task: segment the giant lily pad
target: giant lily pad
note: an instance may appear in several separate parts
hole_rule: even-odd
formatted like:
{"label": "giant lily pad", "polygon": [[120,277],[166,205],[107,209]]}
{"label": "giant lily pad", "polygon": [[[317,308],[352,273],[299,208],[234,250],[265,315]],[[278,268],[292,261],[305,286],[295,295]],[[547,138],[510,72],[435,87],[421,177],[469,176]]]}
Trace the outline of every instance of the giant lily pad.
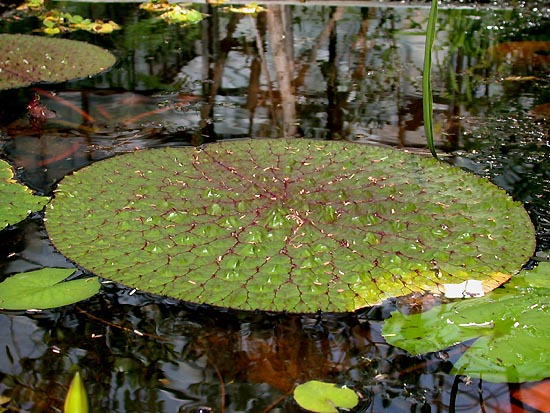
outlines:
{"label": "giant lily pad", "polygon": [[94,75],[106,69],[114,64],[116,60],[111,53],[99,47],[83,42],[64,39],[58,39],[27,35],[0,34],[0,90],[21,87],[40,82],[59,82]]}
{"label": "giant lily pad", "polygon": [[192,302],[240,309],[299,312],[345,312],[376,304],[389,297],[405,295],[415,291],[440,290],[442,284],[480,279],[486,292],[506,281],[533,254],[534,229],[523,207],[491,183],[443,163],[401,151],[349,143],[305,140],[246,140],[212,144],[202,148],[167,148],[131,153],[98,162],[62,179],[46,214],[46,226],[51,239],[62,253],[89,271],[131,287]]}
{"label": "giant lily pad", "polygon": [[451,373],[463,374],[495,382],[516,382],[537,381],[548,377],[550,369],[550,308],[547,303],[550,292],[548,281],[550,274],[550,263],[541,263],[537,269],[523,272],[513,278],[505,287],[494,291],[482,298],[460,301],[434,308],[424,313],[407,316],[397,312],[392,313],[392,317],[386,321],[383,327],[383,335],[390,344],[404,349],[415,355],[438,351],[468,340],[478,338],[455,364]]}
{"label": "giant lily pad", "polygon": [[30,189],[14,180],[11,166],[6,162],[0,159],[0,230],[4,229],[8,225],[17,223],[27,217],[31,212],[41,210],[48,201],[48,197],[37,196],[33,195]]}

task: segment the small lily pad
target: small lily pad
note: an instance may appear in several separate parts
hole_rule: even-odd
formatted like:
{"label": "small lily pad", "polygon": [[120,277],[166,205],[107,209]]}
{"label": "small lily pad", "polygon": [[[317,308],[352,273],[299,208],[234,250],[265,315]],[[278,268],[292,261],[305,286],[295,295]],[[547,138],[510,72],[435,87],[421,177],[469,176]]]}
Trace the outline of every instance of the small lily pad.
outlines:
{"label": "small lily pad", "polygon": [[414,355],[419,355],[442,350],[459,343],[473,339],[477,339],[453,366],[452,373],[466,375],[494,382],[516,382],[537,381],[548,377],[550,369],[550,309],[548,305],[550,268],[550,263],[541,263],[535,270],[521,272],[502,288],[496,290],[481,298],[463,300],[440,306],[423,313],[411,315],[404,315],[397,311],[384,323],[382,332],[388,343],[406,350]]}
{"label": "small lily pad", "polygon": [[191,9],[177,5],[174,5],[171,9],[165,12],[158,17],[170,24],[179,24],[183,25],[190,24],[196,24],[203,20],[204,16],[199,12],[197,10]]}
{"label": "small lily pad", "polygon": [[41,210],[48,201],[49,197],[35,196],[29,188],[19,183],[13,179],[13,174],[11,166],[6,162],[0,159],[0,230],[19,222],[29,215],[32,212]]}
{"label": "small lily pad", "polygon": [[27,86],[39,82],[48,82],[52,83],[66,81],[72,79],[92,76],[112,66],[116,60],[113,54],[97,46],[83,42],[65,39],[60,39],[38,36],[14,34],[0,34],[0,90]]}
{"label": "small lily pad", "polygon": [[351,389],[344,387],[339,387],[335,384],[313,380],[297,386],[294,391],[294,399],[302,408],[313,412],[322,413],[338,413],[338,408],[347,409],[351,409],[358,405],[359,400],[357,394]]}
{"label": "small lily pad", "polygon": [[295,313],[346,312],[377,304],[388,298],[426,291],[443,292],[443,284],[479,280],[486,293],[509,279],[531,256],[535,247],[534,228],[524,208],[490,182],[433,159],[391,149],[333,141],[275,139],[227,141],[196,148],[162,148],[125,154],[95,163],[62,179],[46,212],[46,227],[54,245],[67,257],[93,273],[137,289],[193,302],[246,310],[286,311]]}
{"label": "small lily pad", "polygon": [[238,7],[236,6],[232,6],[228,7],[228,10],[233,13],[237,13],[251,15],[256,16],[258,13],[266,11],[267,9],[259,5],[255,2],[242,6]]}
{"label": "small lily pad", "polygon": [[163,13],[158,17],[169,24],[179,24],[183,26],[187,25],[196,24],[203,20],[205,16],[201,12],[189,7],[185,4],[176,4],[163,0],[160,1],[156,0],[150,0],[140,5],[140,9],[155,13]]}
{"label": "small lily pad", "polygon": [[73,273],[75,269],[53,268],[45,268],[24,273],[13,275],[0,284],[0,309],[13,310],[44,309],[58,307],[71,304],[89,298],[97,293],[101,287],[97,277],[61,282]]}
{"label": "small lily pad", "polygon": [[44,28],[42,29],[46,34],[53,35],[72,31],[81,30],[102,34],[108,34],[121,29],[119,25],[113,21],[95,20],[85,19],[79,15],[75,15],[57,10],[49,10],[46,14],[41,16]]}

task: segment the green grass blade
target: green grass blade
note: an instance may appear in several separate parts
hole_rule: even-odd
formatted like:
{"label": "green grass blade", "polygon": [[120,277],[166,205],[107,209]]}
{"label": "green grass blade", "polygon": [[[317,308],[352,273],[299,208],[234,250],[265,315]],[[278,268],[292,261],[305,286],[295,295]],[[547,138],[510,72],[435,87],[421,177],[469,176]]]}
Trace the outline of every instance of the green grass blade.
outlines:
{"label": "green grass blade", "polygon": [[436,24],[438,12],[438,0],[432,0],[427,28],[423,72],[423,115],[427,144],[432,154],[436,158],[438,158],[434,142],[433,123],[433,100],[431,84],[432,52],[436,31]]}

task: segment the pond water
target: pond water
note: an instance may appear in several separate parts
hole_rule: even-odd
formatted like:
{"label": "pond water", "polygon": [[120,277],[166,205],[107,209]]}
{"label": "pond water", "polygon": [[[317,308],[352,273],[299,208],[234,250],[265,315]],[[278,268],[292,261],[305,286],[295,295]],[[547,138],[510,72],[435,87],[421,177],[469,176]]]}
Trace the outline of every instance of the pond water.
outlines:
{"label": "pond water", "polygon": [[[184,27],[166,24],[139,8],[137,3],[105,3],[53,2],[47,6],[94,19],[114,19],[123,29],[106,35],[75,32],[64,35],[108,48],[118,57],[115,67],[93,78],[0,92],[0,154],[16,168],[19,179],[41,194],[51,194],[58,180],[70,172],[108,156],[141,148],[206,144],[221,139],[294,136],[323,139],[341,139],[426,152],[422,118],[421,75],[427,9],[424,4],[343,2],[323,5],[268,3],[280,25],[268,21],[266,12],[253,15],[232,12],[227,5],[196,4],[192,7],[209,15],[202,22]],[[495,384],[451,375],[448,371],[470,342],[417,358],[385,343],[380,331],[383,320],[402,302],[397,300],[352,314],[308,316],[229,311],[184,303],[105,283],[100,294],[76,305],[40,312],[0,312],[0,396],[8,412],[60,412],[75,365],[82,371],[94,412],[299,412],[291,395],[295,384],[313,379],[348,385],[362,395],[356,412],[527,412],[519,392],[534,384]],[[518,6],[448,4],[440,12],[433,73],[436,143],[446,160],[491,180],[524,204],[536,226],[538,255],[550,249],[550,13],[548,5],[530,2]],[[43,267],[73,267],[48,241],[40,212],[0,233],[0,277]],[[0,22],[0,32],[30,33],[43,27],[38,17],[14,17],[9,9]],[[56,116],[37,128],[30,124],[25,109],[35,92]],[[528,402],[542,411],[550,411],[535,401]]]}

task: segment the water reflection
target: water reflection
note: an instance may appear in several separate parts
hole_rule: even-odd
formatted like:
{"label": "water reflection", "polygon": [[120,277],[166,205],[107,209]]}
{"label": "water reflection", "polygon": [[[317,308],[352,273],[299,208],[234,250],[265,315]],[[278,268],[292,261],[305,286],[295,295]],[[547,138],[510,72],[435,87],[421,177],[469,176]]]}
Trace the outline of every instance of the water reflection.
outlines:
{"label": "water reflection", "polygon": [[[225,7],[199,6],[209,16],[200,25],[181,28],[170,26],[145,16],[135,7],[66,3],[68,11],[100,17],[110,13],[126,27],[121,32],[100,38],[80,33],[71,35],[112,48],[120,59],[116,68],[93,79],[71,82],[66,87],[40,91],[44,104],[59,114],[56,119],[48,120],[41,134],[77,134],[88,137],[88,150],[116,151],[165,144],[198,144],[226,138],[300,136],[311,138],[347,139],[406,147],[424,147],[421,110],[420,69],[424,40],[422,30],[426,17],[426,9],[349,7],[339,6],[314,8],[271,5],[268,11],[254,16],[227,12]],[[529,111],[544,116],[548,45],[546,41],[507,41],[516,37],[521,14],[508,9],[487,11],[450,9],[442,12],[436,71],[435,97],[437,144],[450,151],[460,146],[467,116],[487,116],[500,102],[522,112]],[[33,92],[28,90],[11,97],[20,104],[3,110],[0,118],[8,127],[8,136],[13,142],[20,136],[37,135],[25,125],[25,107]],[[531,102],[525,87],[529,88],[536,101]]]}
{"label": "water reflection", "polygon": [[[299,136],[388,142],[401,146],[423,146],[420,118],[419,63],[423,41],[422,35],[407,32],[425,20],[425,11],[384,8],[321,7],[312,14],[309,8],[292,8],[278,5],[255,17],[225,12],[220,7],[202,6],[209,17],[201,25],[185,30],[163,26],[163,36],[159,36],[159,23],[149,19],[139,20],[121,32],[100,40],[104,46],[113,47],[120,59],[118,68],[88,81],[70,82],[68,92],[52,91],[75,105],[71,108],[43,93],[43,102],[60,115],[45,126],[55,133],[66,131],[59,124],[69,122],[89,135],[95,132],[82,126],[76,108],[81,109],[99,124],[119,125],[133,105],[136,115],[149,112],[136,127],[152,125],[157,129],[151,132],[188,133],[187,141],[195,145],[222,138]],[[128,101],[128,96],[113,96],[117,88],[138,92],[144,98]],[[106,132],[105,146],[110,145],[109,138],[118,133],[120,128]],[[110,89],[109,93],[90,95],[90,88]],[[177,103],[173,94],[186,96],[191,102]],[[139,15],[136,10],[126,10],[131,15]],[[20,130],[22,125],[16,123],[14,127]],[[87,127],[97,126],[93,121]]]}
{"label": "water reflection", "polygon": [[[206,308],[188,307],[139,294],[131,296],[117,288],[107,286],[103,294],[69,311],[33,316],[2,316],[3,330],[11,332],[6,349],[11,355],[12,364],[3,370],[19,378],[21,384],[7,385],[14,400],[30,400],[26,408],[32,411],[46,411],[31,403],[46,403],[53,409],[59,406],[73,364],[83,369],[94,409],[112,411],[192,411],[201,406],[217,411],[299,411],[289,397],[295,383],[314,378],[318,378],[350,385],[361,394],[363,408],[371,407],[378,411],[385,408],[401,411],[411,405],[439,405],[443,408],[449,404],[449,395],[443,392],[447,372],[451,365],[444,353],[428,357],[420,361],[386,345],[379,334],[378,327],[354,316],[329,316],[309,317],[221,312]],[[379,395],[377,401],[373,402],[373,391]]]}
{"label": "water reflection", "polygon": [[[420,70],[426,14],[425,8],[324,6],[315,7],[270,5],[269,12],[254,16],[231,13],[213,5],[196,5],[210,16],[197,26],[182,28],[157,22],[131,4],[59,3],[55,5],[92,18],[112,18],[123,26],[123,31],[102,37],[77,32],[70,36],[109,47],[120,59],[114,69],[100,76],[59,85],[41,85],[42,102],[58,114],[37,131],[29,124],[24,109],[36,90],[28,89],[0,93],[0,116],[2,151],[30,186],[49,194],[59,179],[76,169],[118,152],[167,145],[196,145],[219,139],[292,136],[341,139],[411,148],[425,147],[421,119]],[[513,411],[509,386],[451,377],[447,372],[464,347],[416,358],[386,344],[379,333],[381,323],[397,303],[346,316],[322,315],[315,317],[230,312],[206,307],[195,307],[107,284],[100,295],[79,305],[36,314],[0,313],[0,394],[11,397],[10,408],[33,412],[60,411],[74,365],[80,366],[92,400],[92,411],[129,412],[227,412],[300,411],[288,395],[296,383],[314,378],[348,385],[362,395],[358,412]],[[435,72],[436,122],[439,148],[454,152],[453,162],[492,179],[526,204],[537,226],[540,250],[550,248],[548,133],[548,12],[523,9],[442,10]],[[0,276],[45,266],[71,266],[49,243],[38,214],[0,236]],[[40,26],[36,19],[1,23],[4,31],[30,31]],[[509,42],[524,42],[518,50]],[[487,50],[493,50],[494,59],[487,59]]]}

